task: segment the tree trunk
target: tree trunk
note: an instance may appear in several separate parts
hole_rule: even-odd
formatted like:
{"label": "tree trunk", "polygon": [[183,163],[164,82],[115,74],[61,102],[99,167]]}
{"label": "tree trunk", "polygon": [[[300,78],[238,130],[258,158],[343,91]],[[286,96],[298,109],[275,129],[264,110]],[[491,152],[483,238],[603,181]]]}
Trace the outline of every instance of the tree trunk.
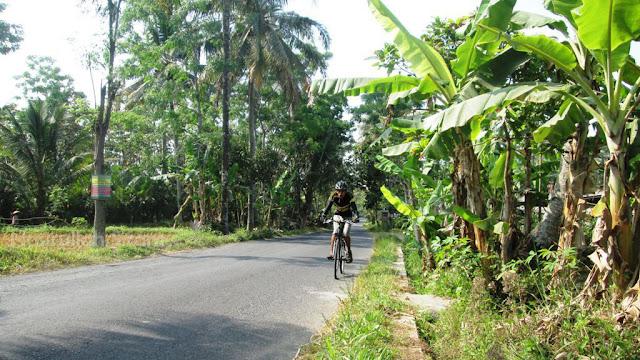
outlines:
{"label": "tree trunk", "polygon": [[[577,124],[577,129],[572,138],[564,145],[562,159],[564,166],[569,169],[568,180],[566,185],[567,191],[564,202],[562,232],[560,237],[558,249],[561,253],[561,266],[568,262],[565,258],[565,249],[570,248],[574,248],[580,251],[586,249],[587,245],[584,232],[580,221],[586,216],[586,203],[583,199],[584,191],[588,187],[589,179],[590,166],[592,162],[592,155],[596,150],[590,149],[586,146],[587,138],[587,130],[585,124]],[[556,274],[563,269],[559,268]]]}
{"label": "tree trunk", "polygon": [[611,253],[613,272],[613,280],[620,294],[623,294],[629,286],[631,279],[633,270],[637,267],[638,261],[638,254],[634,253],[630,200],[626,190],[625,181],[626,177],[625,164],[625,159],[626,155],[620,150],[623,146],[616,146],[616,151],[612,151],[612,155],[609,161],[608,197],[609,201],[609,209],[611,209],[611,227],[614,231],[615,240],[613,253]]}
{"label": "tree trunk", "polygon": [[[474,152],[472,142],[468,139],[463,139],[462,144],[458,146],[457,152],[460,163],[460,169],[462,181],[466,187],[467,201],[468,207],[472,213],[482,219],[487,218],[486,207],[482,194],[482,185],[480,177],[481,171],[481,166]],[[481,260],[481,264],[484,278],[488,282],[492,282],[491,269],[492,262],[490,259],[490,250],[488,242],[487,235],[484,230],[475,225],[472,226],[473,233],[471,238],[474,240],[475,246],[479,253],[483,255]]]}
{"label": "tree trunk", "polygon": [[[102,86],[101,93],[101,101],[98,118],[95,124],[94,151],[94,168],[93,175],[99,175],[104,174],[104,147],[107,129],[105,112],[105,106],[106,88]],[[106,217],[105,200],[101,199],[94,199],[94,246],[102,247],[106,246]]]}
{"label": "tree trunk", "polygon": [[514,257],[514,251],[516,246],[515,241],[515,207],[515,199],[513,193],[512,175],[510,166],[512,157],[511,144],[511,140],[509,130],[505,128],[506,150],[505,169],[503,174],[505,191],[504,196],[503,220],[509,224],[508,232],[502,232],[500,239],[502,264],[504,265],[511,261]]}
{"label": "tree trunk", "polygon": [[222,139],[222,158],[221,181],[221,209],[222,230],[224,234],[228,234],[230,229],[229,226],[229,204],[228,183],[229,161],[230,144],[229,121],[230,74],[229,71],[230,47],[230,13],[229,4],[230,0],[223,0],[223,53],[224,57],[223,68],[223,89],[222,93],[223,115],[222,129],[223,134]]}
{"label": "tree trunk", "polygon": [[[255,82],[250,77],[248,86],[249,110],[249,151],[250,163],[255,167],[256,154],[256,95],[257,89],[255,89]],[[252,181],[250,185],[248,200],[247,217],[247,230],[250,231],[255,228],[255,215],[254,208],[256,196],[255,194],[256,188],[255,182]]]}
{"label": "tree trunk", "polygon": [[[161,170],[162,174],[164,174],[168,173],[167,156],[168,153],[167,148],[169,140],[169,138],[165,131],[164,133],[163,131],[162,138],[162,153]],[[153,130],[157,132],[157,129]]]}
{"label": "tree trunk", "polygon": [[547,249],[558,243],[560,235],[560,231],[563,221],[563,205],[565,196],[568,192],[569,176],[570,171],[568,162],[561,160],[560,169],[557,180],[554,185],[549,187],[549,206],[540,213],[544,216],[528,236],[536,249]]}
{"label": "tree trunk", "polygon": [[[109,126],[111,114],[118,87],[114,79],[114,65],[116,53],[116,45],[118,34],[120,10],[121,0],[108,0],[109,31],[108,36],[108,68],[106,89],[103,85],[101,92],[101,100],[98,118],[95,124],[94,153],[94,174],[104,174],[104,148],[106,136]],[[95,207],[94,220],[94,246],[106,246],[106,220],[105,201],[101,199],[96,199],[94,203]]]}
{"label": "tree trunk", "polygon": [[[182,183],[179,177],[175,177],[176,187],[176,201],[177,209],[178,213],[182,213],[181,212],[183,201],[182,202],[183,187]],[[174,137],[174,146],[175,160],[176,166],[179,170],[182,166],[182,160],[180,152],[181,148],[179,136],[176,134]],[[175,220],[180,224],[182,224],[183,220],[182,214]]]}
{"label": "tree trunk", "polygon": [[525,168],[524,191],[524,235],[527,236],[531,232],[532,228],[533,204],[532,199],[533,195],[532,182],[532,159],[531,138],[532,136],[530,132],[527,132],[525,139]]}
{"label": "tree trunk", "polygon": [[[466,187],[464,180],[463,172],[460,166],[460,161],[457,155],[453,154],[452,156],[453,162],[453,171],[451,175],[452,181],[452,192],[454,205],[466,208],[467,204]],[[461,216],[454,214],[453,229],[461,238],[472,238],[470,226]],[[477,250],[475,243],[471,241],[471,246],[475,252]]]}
{"label": "tree trunk", "polygon": [[[430,250],[428,245],[429,241],[423,234],[417,221],[414,220],[412,221],[413,225],[414,239],[418,249],[418,254],[422,260],[423,267],[422,268],[422,274],[426,275],[428,270],[432,270],[435,268],[431,265],[434,263],[430,255]],[[408,180],[406,186],[409,199],[409,203],[415,208],[417,207],[417,201],[414,194],[411,182],[411,180]]]}
{"label": "tree trunk", "polygon": [[308,184],[305,190],[305,195],[304,210],[302,216],[303,216],[301,226],[305,226],[310,223],[309,222],[309,216],[311,212],[311,210],[313,206],[313,201],[314,187],[310,184]]}

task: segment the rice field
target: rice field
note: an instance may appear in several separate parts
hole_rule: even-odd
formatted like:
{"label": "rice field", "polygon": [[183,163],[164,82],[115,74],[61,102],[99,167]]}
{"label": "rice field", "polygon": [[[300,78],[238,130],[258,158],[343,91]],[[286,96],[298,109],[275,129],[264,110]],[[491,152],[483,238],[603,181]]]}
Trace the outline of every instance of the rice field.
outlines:
{"label": "rice field", "polygon": [[[230,235],[224,235],[210,231],[197,231],[187,228],[174,229],[169,227],[141,227],[107,226],[106,247],[94,247],[93,231],[89,228],[66,228],[41,226],[19,228],[11,227],[0,227],[0,276],[43,270],[48,270],[146,257],[156,254],[218,246],[229,243],[287,235],[279,230],[263,229],[250,232],[240,228]],[[309,228],[288,232],[289,234],[309,232]]]}
{"label": "rice field", "polygon": [[[0,233],[0,246],[5,247],[28,246],[39,246],[53,248],[61,248],[78,249],[93,246],[94,239],[92,233],[76,231],[65,233],[58,233],[48,232],[36,233],[25,231],[18,231],[7,233]],[[176,237],[176,234],[164,233],[136,233],[126,234],[119,233],[115,234],[107,234],[107,246],[112,246],[116,247],[121,245],[140,246],[150,246],[164,242]]]}

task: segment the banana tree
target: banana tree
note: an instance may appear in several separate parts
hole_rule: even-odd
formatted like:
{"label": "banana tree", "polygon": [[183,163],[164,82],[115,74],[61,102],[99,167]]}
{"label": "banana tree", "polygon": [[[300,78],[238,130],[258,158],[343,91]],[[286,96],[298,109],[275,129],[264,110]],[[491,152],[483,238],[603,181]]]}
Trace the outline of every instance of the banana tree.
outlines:
{"label": "banana tree", "polygon": [[[453,73],[436,50],[424,42],[412,36],[387,8],[378,0],[369,0],[370,8],[382,26],[394,36],[394,43],[416,77],[398,75],[381,79],[332,79],[315,82],[312,87],[312,92],[342,92],[349,96],[369,92],[384,92],[390,94],[389,100],[390,106],[402,98],[417,100],[429,99],[433,103],[442,104],[443,110],[430,117],[428,112],[404,121],[407,128],[422,129],[429,140],[423,155],[439,159],[453,158],[454,163],[452,191],[454,195],[454,202],[461,208],[469,208],[475,216],[483,220],[487,215],[482,190],[481,166],[474,151],[472,135],[484,115],[515,101],[548,101],[551,88],[558,88],[556,84],[525,84],[478,95],[479,89],[490,89],[504,84],[509,74],[530,58],[524,53],[513,50],[501,51],[491,34],[485,31],[474,30],[468,34],[465,42],[457,51],[457,59],[453,63]],[[481,1],[472,25],[472,29],[479,29],[479,25],[506,30],[509,25],[517,28],[555,24],[557,20],[512,11],[515,0],[491,1]],[[467,222],[460,229],[461,235],[472,239],[472,245],[485,256],[482,264],[485,278],[490,279],[490,248],[488,240],[489,232],[481,226]]]}
{"label": "banana tree", "polygon": [[[605,194],[593,214],[599,217],[592,241],[597,250],[590,256],[595,265],[587,284],[589,289],[599,278],[602,288],[606,287],[609,273],[613,270],[613,281],[617,287],[618,294],[622,295],[633,283],[637,282],[638,250],[634,245],[629,177],[630,144],[632,139],[628,128],[638,120],[633,118],[633,113],[640,100],[640,79],[638,69],[630,55],[630,46],[640,35],[640,3],[633,0],[589,0],[568,2],[555,0],[547,0],[546,8],[564,18],[568,27],[577,37],[563,42],[544,36],[532,36],[520,34],[508,34],[493,27],[483,27],[486,31],[499,35],[501,40],[517,50],[533,53],[544,58],[566,73],[573,83],[580,91],[579,96],[564,90],[560,92],[592,117],[598,124],[605,138],[610,157],[605,166]],[[594,89],[588,79],[589,64],[591,60],[595,62],[597,70],[602,72],[604,79],[603,84]],[[637,285],[631,290],[636,297],[640,289]]]}
{"label": "banana tree", "polygon": [[[381,154],[377,156],[376,168],[400,178],[408,185],[408,204],[404,202],[384,186],[380,189],[387,201],[391,204],[402,214],[410,218],[413,227],[415,243],[418,249],[418,253],[423,261],[423,272],[434,269],[435,262],[430,251],[431,247],[430,242],[431,236],[437,232],[445,215],[438,212],[433,206],[437,199],[441,199],[443,195],[444,182],[436,183],[429,174],[430,167],[421,170],[419,155],[421,151],[412,151],[402,168]],[[419,143],[410,142],[412,150],[420,150]],[[384,155],[395,155],[387,150]]]}

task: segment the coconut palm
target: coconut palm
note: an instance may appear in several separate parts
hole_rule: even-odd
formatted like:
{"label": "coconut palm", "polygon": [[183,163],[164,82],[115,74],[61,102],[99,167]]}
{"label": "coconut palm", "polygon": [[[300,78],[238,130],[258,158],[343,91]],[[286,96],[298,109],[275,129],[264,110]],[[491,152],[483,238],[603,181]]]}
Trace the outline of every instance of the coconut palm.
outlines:
{"label": "coconut palm", "polygon": [[[329,47],[330,38],[324,26],[309,18],[301,16],[293,12],[282,12],[282,6],[286,4],[287,0],[246,0],[242,8],[243,20],[240,28],[244,28],[243,45],[248,70],[249,132],[249,152],[251,159],[255,160],[256,142],[256,118],[258,97],[266,75],[271,74],[279,85],[288,101],[291,114],[294,106],[300,102],[301,96],[301,84],[306,86],[309,69],[313,70],[326,68],[326,57],[313,45],[314,35],[317,31],[325,49]],[[255,224],[254,204],[255,200],[255,183],[251,189],[249,198],[247,228],[252,229]]]}
{"label": "coconut palm", "polygon": [[90,138],[78,133],[78,129],[70,129],[65,119],[67,115],[63,107],[41,100],[35,100],[29,102],[26,110],[17,114],[9,113],[9,121],[5,124],[0,124],[0,135],[2,139],[2,143],[9,155],[0,166],[0,172],[4,178],[8,180],[15,192],[19,194],[22,204],[37,217],[44,216],[47,208],[50,191],[54,185],[64,186],[74,181],[81,175],[86,174],[91,165],[87,163],[91,156],[91,152],[82,152],[82,145]]}

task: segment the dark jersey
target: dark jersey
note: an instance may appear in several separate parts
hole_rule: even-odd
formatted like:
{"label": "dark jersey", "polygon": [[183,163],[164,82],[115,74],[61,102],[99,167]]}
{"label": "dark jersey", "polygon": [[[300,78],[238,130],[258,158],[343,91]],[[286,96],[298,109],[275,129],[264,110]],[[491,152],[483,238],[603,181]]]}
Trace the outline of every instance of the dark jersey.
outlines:
{"label": "dark jersey", "polygon": [[340,198],[335,190],[327,200],[325,208],[323,212],[323,217],[326,217],[332,205],[336,205],[335,215],[339,215],[346,218],[351,218],[354,212],[357,217],[359,217],[357,208],[354,197],[350,192],[347,192],[343,198]]}

